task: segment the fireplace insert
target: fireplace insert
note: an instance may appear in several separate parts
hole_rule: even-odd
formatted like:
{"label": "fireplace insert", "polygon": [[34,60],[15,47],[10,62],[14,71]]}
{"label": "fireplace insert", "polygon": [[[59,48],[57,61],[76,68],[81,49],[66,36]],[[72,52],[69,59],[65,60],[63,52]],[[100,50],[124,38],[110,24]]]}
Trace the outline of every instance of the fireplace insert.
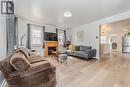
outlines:
{"label": "fireplace insert", "polygon": [[56,51],[56,47],[48,47],[48,55],[52,55],[50,54],[54,51]]}

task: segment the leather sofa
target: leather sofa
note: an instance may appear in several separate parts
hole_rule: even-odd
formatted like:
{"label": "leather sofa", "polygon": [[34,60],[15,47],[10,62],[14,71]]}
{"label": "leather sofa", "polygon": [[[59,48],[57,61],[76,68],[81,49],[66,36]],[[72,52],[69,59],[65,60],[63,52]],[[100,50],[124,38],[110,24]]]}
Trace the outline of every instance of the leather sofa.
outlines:
{"label": "leather sofa", "polygon": [[13,68],[10,63],[10,61],[11,55],[15,53],[14,51],[12,54],[11,54],[1,61],[0,62],[0,69],[4,76],[6,81],[7,81],[9,87],[55,87],[56,85],[56,67],[48,62],[49,61],[44,60],[40,55],[29,55],[29,59],[28,61],[30,62],[30,66],[27,70],[23,71],[18,71]]}
{"label": "leather sofa", "polygon": [[75,46],[75,50],[73,51],[67,51],[67,54],[70,56],[74,56],[86,59],[90,59],[94,57],[96,57],[96,49],[92,49],[92,47],[90,46],[86,46],[80,45],[82,46]]}

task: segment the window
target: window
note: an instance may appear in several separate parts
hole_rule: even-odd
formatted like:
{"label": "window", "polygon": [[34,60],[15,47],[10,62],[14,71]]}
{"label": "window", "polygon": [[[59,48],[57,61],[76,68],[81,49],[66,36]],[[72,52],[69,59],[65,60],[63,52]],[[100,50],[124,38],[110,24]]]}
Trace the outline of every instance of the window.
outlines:
{"label": "window", "polygon": [[42,30],[38,29],[32,29],[32,44],[42,44]]}

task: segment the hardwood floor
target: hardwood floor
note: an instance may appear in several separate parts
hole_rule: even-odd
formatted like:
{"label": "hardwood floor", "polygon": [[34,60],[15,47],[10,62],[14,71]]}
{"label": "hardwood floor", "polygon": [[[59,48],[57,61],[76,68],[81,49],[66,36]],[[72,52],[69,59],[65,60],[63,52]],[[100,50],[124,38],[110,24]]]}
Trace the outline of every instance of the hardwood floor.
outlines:
{"label": "hardwood floor", "polygon": [[107,55],[107,56],[99,60],[91,59],[93,60],[88,60],[88,61],[72,57],[69,57],[68,60],[68,64],[65,64],[57,62],[57,60],[49,58],[47,59],[51,62],[55,65],[56,65],[57,69],[57,83],[58,81],[57,87],[130,87],[130,54],[114,53],[110,54],[112,55]]}

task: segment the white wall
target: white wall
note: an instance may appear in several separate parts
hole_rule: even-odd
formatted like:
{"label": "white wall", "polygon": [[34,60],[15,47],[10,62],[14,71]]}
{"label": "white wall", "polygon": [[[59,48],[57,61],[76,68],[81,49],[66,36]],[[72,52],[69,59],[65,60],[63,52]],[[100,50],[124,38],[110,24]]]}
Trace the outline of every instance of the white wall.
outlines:
{"label": "white wall", "polygon": [[[72,39],[72,43],[76,44],[77,45],[81,44],[86,45],[90,45],[94,48],[97,49],[97,54],[96,58],[99,59],[99,38],[97,40],[96,37],[97,35],[99,37],[99,25],[112,22],[121,20],[125,19],[130,18],[130,11],[129,11],[127,12],[126,12],[116,15],[106,18],[93,22],[88,24],[82,25],[78,27],[72,29],[72,36],[71,34]],[[81,43],[77,42],[76,38],[76,34],[79,30],[83,30],[85,33],[85,41]]]}
{"label": "white wall", "polygon": [[18,20],[18,42],[20,46],[20,38],[25,34],[26,35],[23,39],[23,45],[26,46],[27,36],[27,23],[29,22],[19,19]]}
{"label": "white wall", "polygon": [[[24,46],[26,46],[27,34],[27,24],[33,24],[41,26],[45,26],[45,32],[51,32],[56,33],[56,29],[57,27],[53,25],[47,24],[41,24],[30,21],[23,19],[19,17],[18,18],[18,38],[19,42],[18,40],[20,46],[20,38],[25,34],[26,35],[24,39],[23,38],[23,42]],[[67,32],[67,40],[70,40],[70,30],[69,29],[65,29]]]}
{"label": "white wall", "polygon": [[53,25],[45,25],[45,32],[51,32],[56,33],[56,27]]}
{"label": "white wall", "polygon": [[[6,17],[0,13],[0,60],[3,59],[6,56]],[[0,5],[1,5],[1,0],[0,0]],[[0,9],[0,12],[1,12],[1,9]],[[1,8],[1,7],[0,8]]]}

